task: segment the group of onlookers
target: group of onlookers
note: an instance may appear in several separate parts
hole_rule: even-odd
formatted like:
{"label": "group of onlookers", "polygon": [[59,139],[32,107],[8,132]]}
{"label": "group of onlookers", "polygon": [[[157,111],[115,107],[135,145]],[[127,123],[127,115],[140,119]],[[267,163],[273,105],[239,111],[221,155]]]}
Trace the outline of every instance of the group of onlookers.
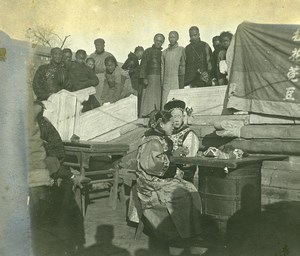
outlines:
{"label": "group of onlookers", "polygon": [[[163,236],[164,240],[173,241],[199,235],[202,230],[200,218],[201,212],[201,200],[196,188],[192,184],[196,168],[191,166],[176,166],[170,163],[169,156],[195,156],[199,147],[199,142],[196,135],[189,127],[184,124],[185,103],[177,100],[167,102],[169,91],[175,89],[181,89],[187,86],[194,87],[200,87],[227,84],[226,74],[220,71],[220,63],[226,59],[226,53],[233,35],[229,32],[222,32],[221,35],[213,38],[214,52],[206,42],[201,41],[199,29],[194,26],[189,29],[190,44],[184,48],[178,45],[179,35],[177,31],[171,31],[168,36],[169,44],[167,48],[162,51],[162,46],[165,40],[164,35],[159,33],[154,36],[154,44],[145,50],[142,46],[137,46],[133,52],[129,53],[128,58],[120,68],[117,61],[111,53],[105,51],[105,41],[99,38],[94,41],[96,51],[88,57],[86,51],[81,49],[76,51],[74,61],[72,51],[67,48],[63,49],[55,48],[51,49],[51,60],[49,64],[41,65],[37,70],[33,80],[33,88],[37,100],[34,105],[34,118],[31,132],[36,136],[35,140],[40,153],[37,158],[38,163],[34,168],[40,177],[41,169],[48,170],[53,182],[51,189],[38,183],[36,189],[30,191],[33,238],[37,243],[36,251],[45,250],[56,255],[72,255],[82,249],[84,242],[83,220],[72,193],[72,187],[82,187],[84,182],[90,182],[83,177],[76,175],[68,168],[64,167],[64,146],[58,133],[52,124],[43,117],[43,105],[41,101],[46,100],[52,95],[63,89],[73,92],[93,86],[96,87],[96,94],[91,96],[84,105],[82,111],[86,111],[102,105],[115,102],[132,94],[138,95],[139,116],[150,116],[149,129],[146,133],[138,154],[137,183],[137,190],[141,202],[144,208],[143,214],[152,226],[154,233],[159,237]],[[45,238],[39,235],[42,229],[50,230],[62,238],[61,248],[57,246],[57,251],[53,250]],[[164,220],[164,225],[158,225]],[[149,157],[154,160],[149,162]],[[178,204],[174,204],[176,198]],[[153,214],[158,217],[153,218]]]}
{"label": "group of onlookers", "polygon": [[226,52],[233,35],[229,32],[224,32],[213,38],[213,52],[208,44],[200,39],[199,27],[193,26],[189,29],[190,43],[185,48],[178,45],[179,35],[177,31],[171,31],[168,36],[169,44],[167,48],[162,51],[162,46],[165,41],[164,35],[159,33],[154,36],[154,44],[145,50],[140,46],[136,47],[133,53],[129,53],[128,58],[120,68],[116,59],[111,53],[105,51],[105,41],[99,38],[94,41],[95,52],[88,56],[85,50],[80,49],[76,51],[74,61],[72,61],[72,51],[68,48],[63,49],[57,48],[51,49],[51,59],[50,63],[39,67],[33,79],[33,88],[38,100],[45,100],[52,94],[64,89],[71,91],[77,91],[92,86],[96,87],[95,97],[91,97],[83,112],[107,103],[113,103],[132,94],[138,97],[139,117],[148,116],[153,109],[161,109],[167,100],[170,90],[183,88],[187,86],[199,87],[228,84],[226,72],[220,72],[220,63],[226,59]]}

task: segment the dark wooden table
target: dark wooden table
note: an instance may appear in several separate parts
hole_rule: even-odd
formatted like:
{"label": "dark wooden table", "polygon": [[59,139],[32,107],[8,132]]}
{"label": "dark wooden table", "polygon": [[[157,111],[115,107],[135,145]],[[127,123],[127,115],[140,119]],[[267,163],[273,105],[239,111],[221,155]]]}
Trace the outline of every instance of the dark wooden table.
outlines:
{"label": "dark wooden table", "polygon": [[241,159],[230,159],[226,160],[200,156],[196,157],[172,157],[171,162],[178,164],[186,164],[199,166],[199,183],[198,190],[201,197],[203,208],[203,213],[206,214],[217,228],[223,238],[226,233],[228,220],[238,211],[242,208],[247,211],[250,209],[258,212],[261,208],[261,165],[263,161],[270,160],[278,161],[286,159],[288,156],[276,155],[250,155]]}
{"label": "dark wooden table", "polygon": [[[73,166],[76,167],[80,167],[80,171],[81,175],[85,176],[85,169],[89,169],[89,162],[91,157],[104,156],[111,156],[114,161],[116,161],[127,153],[130,145],[126,144],[99,142],[82,141],[78,143],[76,142],[63,141],[66,155],[72,155],[77,157],[79,164]],[[98,173],[93,172],[94,175]]]}
{"label": "dark wooden table", "polygon": [[282,155],[250,155],[241,159],[219,159],[211,157],[198,156],[194,157],[173,157],[171,158],[171,162],[178,164],[184,164],[195,165],[205,167],[226,168],[226,167],[230,170],[238,168],[238,167],[269,160],[277,160],[279,161],[288,158],[288,156]]}

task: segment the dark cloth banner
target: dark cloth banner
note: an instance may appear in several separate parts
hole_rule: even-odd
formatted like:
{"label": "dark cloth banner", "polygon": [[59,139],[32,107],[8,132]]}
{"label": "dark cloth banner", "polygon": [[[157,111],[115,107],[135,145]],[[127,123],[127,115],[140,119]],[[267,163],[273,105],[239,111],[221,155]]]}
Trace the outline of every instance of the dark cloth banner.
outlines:
{"label": "dark cloth banner", "polygon": [[280,25],[245,23],[238,25],[235,37],[234,54],[232,64],[230,68],[229,85],[229,98],[227,104],[227,108],[232,108],[245,111],[275,115],[294,117],[300,117],[300,25]]}

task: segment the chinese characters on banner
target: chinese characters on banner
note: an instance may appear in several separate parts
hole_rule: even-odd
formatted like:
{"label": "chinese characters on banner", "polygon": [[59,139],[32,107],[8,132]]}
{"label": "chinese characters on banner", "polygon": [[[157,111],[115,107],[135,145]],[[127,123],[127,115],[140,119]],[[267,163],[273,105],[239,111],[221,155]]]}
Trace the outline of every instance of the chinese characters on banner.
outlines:
{"label": "chinese characters on banner", "polygon": [[[300,53],[300,46],[298,49],[297,47],[293,49],[292,52],[291,56],[288,58],[295,64],[289,68],[287,75],[288,80],[289,80],[293,83],[297,83],[300,79]],[[296,89],[296,87],[292,86],[290,86],[286,88],[286,92],[284,100],[291,101],[295,101],[295,99],[293,96]],[[293,33],[292,39],[295,43],[300,42],[300,28],[298,28],[296,32]]]}

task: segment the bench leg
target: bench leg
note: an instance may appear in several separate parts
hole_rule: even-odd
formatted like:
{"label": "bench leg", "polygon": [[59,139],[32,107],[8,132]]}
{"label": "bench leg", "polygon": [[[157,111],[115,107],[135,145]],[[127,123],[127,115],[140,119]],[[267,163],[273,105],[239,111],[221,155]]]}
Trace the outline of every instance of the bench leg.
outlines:
{"label": "bench leg", "polygon": [[118,193],[118,181],[119,179],[118,174],[118,170],[116,170],[116,172],[114,174],[114,180],[112,188],[111,186],[110,195],[110,205],[114,211],[117,207]]}
{"label": "bench leg", "polygon": [[138,226],[135,233],[135,240],[138,240],[140,238],[144,228],[144,224],[140,218]]}

